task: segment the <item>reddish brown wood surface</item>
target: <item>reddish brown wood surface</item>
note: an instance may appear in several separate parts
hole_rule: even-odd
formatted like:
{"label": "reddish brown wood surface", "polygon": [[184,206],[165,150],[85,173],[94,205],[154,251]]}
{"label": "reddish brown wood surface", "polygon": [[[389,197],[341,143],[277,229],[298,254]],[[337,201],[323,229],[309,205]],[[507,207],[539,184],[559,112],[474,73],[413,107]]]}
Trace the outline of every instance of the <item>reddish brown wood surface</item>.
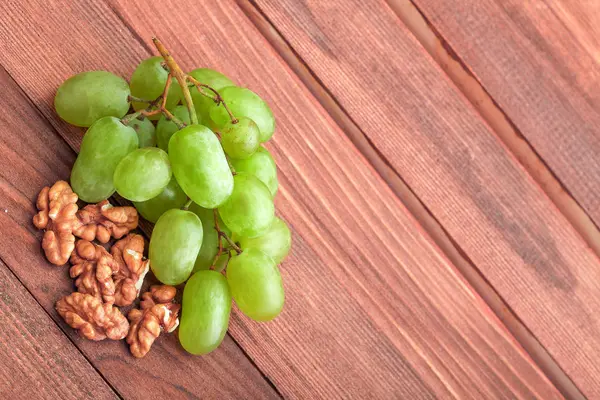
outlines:
{"label": "reddish brown wood surface", "polygon": [[0,263],[0,361],[0,398],[25,398],[48,399],[58,398],[71,399],[117,399],[117,395],[69,340],[1,260]]}
{"label": "reddish brown wood surface", "polygon": [[600,227],[600,112],[600,46],[599,42],[600,4],[596,1],[534,1],[512,0],[499,2],[491,0],[473,2],[469,1],[414,0],[415,4],[477,78],[522,134],[596,223]]}
{"label": "reddish brown wood surface", "polygon": [[332,94],[373,144],[409,185],[465,253],[584,393],[593,396],[600,391],[598,364],[600,356],[599,326],[592,310],[600,307],[600,262],[540,189],[520,167],[456,89],[450,83],[389,8],[378,1],[336,3],[322,2],[284,2],[258,1],[258,6]]}
{"label": "reddish brown wood surface", "polygon": [[[230,338],[226,338],[220,350],[207,357],[192,357],[181,348],[175,335],[160,337],[144,359],[139,360],[132,358],[124,341],[91,342],[80,338],[61,319],[54,309],[54,304],[60,297],[73,291],[73,284],[66,267],[54,267],[46,261],[40,247],[41,235],[30,222],[35,210],[35,198],[42,187],[58,180],[68,178],[75,154],[40,114],[13,81],[2,71],[0,77],[5,94],[0,100],[0,113],[3,123],[0,133],[1,140],[0,175],[0,257],[53,319],[68,333],[70,338],[108,382],[125,398],[181,397],[238,398],[277,398],[276,393]],[[2,358],[0,365],[10,365],[14,360]],[[69,392],[57,387],[64,396],[70,396]],[[2,336],[2,342],[10,344],[9,338]],[[97,388],[100,397],[102,387]]]}
{"label": "reddish brown wood surface", "polygon": [[[57,2],[28,1],[19,7],[0,3],[0,61],[13,79],[3,76],[0,175],[0,202],[9,212],[0,214],[0,257],[113,387],[125,398],[184,397],[221,398],[261,398],[278,396],[267,380],[286,398],[561,398],[559,393],[440,250],[430,240],[383,181],[232,1],[214,2],[161,1]],[[107,69],[128,78],[136,64],[151,53],[150,38],[157,34],[186,69],[201,66],[215,67],[263,96],[271,105],[279,125],[271,148],[280,169],[280,191],[276,200],[278,210],[293,228],[294,249],[282,268],[287,295],[285,312],[274,322],[259,324],[234,311],[230,331],[250,360],[228,336],[221,348],[205,358],[186,355],[173,335],[161,338],[144,360],[133,360],[123,343],[91,343],[76,337],[51,309],[56,298],[72,288],[65,269],[49,267],[39,249],[40,234],[32,227],[33,200],[41,187],[67,175],[75,157],[60,137],[77,150],[83,131],[69,127],[55,115],[51,100],[58,84],[72,74],[88,69]],[[316,7],[290,1],[286,6],[295,20],[278,8],[270,13],[282,31],[296,37],[300,53],[322,66],[310,64],[317,74],[330,67],[340,84],[332,91],[349,110],[368,109],[370,114],[357,113],[357,123],[376,127],[380,133],[368,136],[384,154],[395,156],[391,164],[417,186],[417,193],[466,248],[520,316],[524,314],[567,371],[582,374],[578,382],[594,391],[596,367],[592,362],[598,339],[595,328],[582,319],[592,320],[597,262],[548,201],[507,155],[416,44],[382,2],[364,11],[365,4],[321,3]],[[349,54],[347,39],[370,52]],[[504,208],[513,204],[527,204],[529,214]],[[389,78],[392,72],[401,78],[400,83]],[[564,338],[567,330],[573,331],[574,338]],[[399,56],[411,50],[408,61]],[[308,40],[294,29],[310,34]],[[389,57],[392,63],[374,62]],[[401,137],[406,148],[397,149]],[[325,72],[326,84],[334,79]]]}

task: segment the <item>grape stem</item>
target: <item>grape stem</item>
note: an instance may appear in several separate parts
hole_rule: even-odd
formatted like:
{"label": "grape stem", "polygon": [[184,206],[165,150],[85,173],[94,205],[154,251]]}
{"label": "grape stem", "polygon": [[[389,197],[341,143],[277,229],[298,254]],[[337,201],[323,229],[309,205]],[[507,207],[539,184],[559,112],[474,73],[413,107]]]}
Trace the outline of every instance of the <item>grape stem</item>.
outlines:
{"label": "grape stem", "polygon": [[198,124],[198,120],[193,103],[189,89],[186,82],[187,75],[184,73],[165,47],[155,36],[153,42],[159,52],[164,59],[172,75],[178,82],[181,87],[186,105],[190,116],[190,120],[192,124]]}
{"label": "grape stem", "polygon": [[[213,209],[214,227],[218,234],[218,251],[216,255],[210,268],[214,270],[216,266],[217,261],[223,253],[224,249],[222,239],[224,238],[228,243],[234,251],[235,250],[238,254],[242,254],[242,249],[236,244],[233,241],[226,233],[221,230],[218,221],[219,218],[217,209]],[[231,255],[229,251],[229,256],[226,264],[223,270],[225,269],[228,263],[231,258]]]}
{"label": "grape stem", "polygon": [[[236,124],[240,121],[236,118],[235,118],[233,114],[219,93],[213,88],[206,84],[200,82],[191,76],[187,75],[187,80],[195,86],[199,92],[201,94],[214,100],[217,105],[222,104],[229,116],[232,124]],[[216,95],[214,97],[207,94],[201,89],[204,88],[208,89]]]}
{"label": "grape stem", "polygon": [[193,201],[188,196],[188,199],[184,205],[183,205],[181,209],[187,211],[191,205]]}
{"label": "grape stem", "polygon": [[151,101],[135,97],[130,95],[128,99],[132,101],[147,103],[148,107],[146,109],[135,112],[124,117],[121,121],[123,124],[127,125],[134,119],[141,115],[148,117],[161,113],[163,114],[168,121],[171,121],[177,125],[178,129],[182,129],[188,125],[176,117],[166,108],[166,104],[168,93],[172,80],[172,75],[169,74],[162,94],[156,99]]}
{"label": "grape stem", "polygon": [[148,104],[152,102],[151,100],[148,100],[137,97],[136,96],[128,95],[128,101],[131,102],[135,102],[146,103]]}

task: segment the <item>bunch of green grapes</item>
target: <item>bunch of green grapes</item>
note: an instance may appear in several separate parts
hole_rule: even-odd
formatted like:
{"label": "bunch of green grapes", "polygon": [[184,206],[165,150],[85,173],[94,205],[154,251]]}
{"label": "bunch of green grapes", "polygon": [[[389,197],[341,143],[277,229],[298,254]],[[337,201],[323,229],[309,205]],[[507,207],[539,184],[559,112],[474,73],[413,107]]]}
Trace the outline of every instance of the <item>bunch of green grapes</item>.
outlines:
{"label": "bunch of green grapes", "polygon": [[205,354],[218,347],[227,331],[233,298],[243,314],[257,321],[269,321],[281,313],[284,302],[284,291],[279,266],[291,248],[291,233],[286,223],[275,215],[274,198],[278,189],[277,171],[274,159],[264,145],[274,134],[275,120],[271,109],[260,96],[248,89],[238,86],[226,76],[214,70],[202,68],[177,76],[178,66],[170,57],[152,57],[138,64],[129,83],[113,74],[103,71],[84,72],[69,79],[61,85],[55,99],[55,107],[60,117],[74,125],[88,127],[71,174],[72,187],[82,201],[99,202],[117,193],[134,204],[141,216],[155,224],[149,246],[150,266],[156,278],[164,284],[177,285],[185,283],[179,337],[182,346],[192,354]]}

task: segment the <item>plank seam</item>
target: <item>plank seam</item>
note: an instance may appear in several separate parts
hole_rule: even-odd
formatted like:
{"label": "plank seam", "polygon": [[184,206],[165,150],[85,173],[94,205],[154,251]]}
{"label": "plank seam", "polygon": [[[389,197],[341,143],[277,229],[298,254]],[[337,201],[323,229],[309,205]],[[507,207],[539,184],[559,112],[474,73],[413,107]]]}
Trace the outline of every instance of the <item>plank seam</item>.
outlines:
{"label": "plank seam", "polygon": [[[599,257],[600,255],[600,227],[567,187],[550,167],[504,110],[488,91],[479,79],[426,16],[413,0],[407,0],[418,13],[441,45],[448,56],[454,60],[471,79],[476,82],[478,87],[492,103],[494,108],[498,111],[509,125],[512,131],[526,146],[526,152],[530,152],[535,157],[535,163],[542,165],[544,169],[542,173],[547,173],[566,195],[585,219],[582,223],[578,223],[575,216],[566,210],[567,206],[559,203],[556,195],[552,195],[541,180],[540,173],[535,173],[534,168],[527,165],[521,160],[513,146],[505,140],[489,122],[479,106],[468,95],[440,63],[436,57],[431,56],[431,58],[454,86],[473,107],[473,108],[504,146],[523,169],[542,190],[560,212],[575,229],[580,236]],[[422,46],[428,55],[430,54],[427,46],[422,43],[418,34],[413,31],[409,25],[405,24],[408,30]],[[393,4],[394,0],[384,0],[390,8],[402,21],[402,16],[399,10]],[[590,234],[586,234],[585,223],[595,231]]]}
{"label": "plank seam", "polygon": [[86,355],[77,345],[58,322],[54,319],[50,312],[46,310],[29,289],[21,280],[13,270],[8,262],[0,255],[0,262],[7,266],[7,269],[28,293],[34,301],[41,309],[55,324],[77,351],[96,372],[119,399],[124,399],[114,386],[109,382],[106,378],[97,368]]}
{"label": "plank seam", "polygon": [[[389,161],[374,144],[323,82],[313,71],[257,4],[254,0],[236,0],[240,8],[257,29],[306,86],[341,129],[368,161],[382,179],[413,215],[416,221],[421,225],[437,246],[446,255],[510,333],[540,369],[565,397],[585,398],[579,389],[509,305],[504,300],[453,238],[395,169]],[[307,82],[307,78],[294,67],[270,37],[253,18],[245,3],[249,3],[284,44],[289,51],[314,82]],[[370,148],[377,156],[393,173],[399,184],[403,186],[404,195],[383,173],[353,136],[344,129],[349,123],[356,132],[361,134]],[[340,121],[336,112],[331,112],[331,104],[314,90],[313,85],[317,85],[339,110],[346,121]],[[517,331],[522,328],[533,342],[533,345],[525,345],[522,334]],[[448,241],[456,254],[449,254],[448,247],[441,243],[442,239]],[[430,229],[431,224],[442,231],[442,238]],[[490,304],[490,296],[498,305]],[[470,273],[465,273],[465,268],[471,269]],[[506,323],[513,318],[514,323]],[[547,362],[539,362],[544,358]],[[407,202],[406,196],[410,197]]]}

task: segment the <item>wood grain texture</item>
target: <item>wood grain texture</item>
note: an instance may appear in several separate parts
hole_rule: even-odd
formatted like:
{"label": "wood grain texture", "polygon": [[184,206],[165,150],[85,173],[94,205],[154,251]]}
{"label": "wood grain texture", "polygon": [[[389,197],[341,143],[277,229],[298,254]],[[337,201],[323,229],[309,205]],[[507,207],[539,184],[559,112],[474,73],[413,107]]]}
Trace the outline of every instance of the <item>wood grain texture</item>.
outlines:
{"label": "wood grain texture", "polygon": [[450,46],[410,0],[389,0],[388,3],[402,21],[470,102],[518,161],[536,181],[561,212],[565,216],[591,248],[600,256],[600,230],[588,214],[572,196],[515,125],[508,117]]}
{"label": "wood grain texture", "polygon": [[[54,267],[46,261],[40,246],[42,233],[36,230],[31,221],[35,211],[35,198],[42,187],[58,180],[67,178],[76,155],[37,111],[6,73],[2,71],[0,75],[4,94],[0,100],[0,114],[2,122],[0,134],[0,210],[0,256],[13,272],[105,378],[123,397],[132,399],[201,397],[210,398],[278,398],[275,392],[232,340],[228,336],[219,350],[206,357],[195,357],[188,354],[179,345],[176,335],[161,335],[146,357],[138,360],[132,357],[124,341],[91,342],[81,338],[63,322],[54,309],[55,302],[62,296],[75,290],[66,267]],[[5,393],[15,395],[19,394],[11,390]]]}
{"label": "wood grain texture", "polygon": [[[523,356],[520,349],[515,352],[513,340],[447,261],[420,231],[401,205],[299,83],[280,62],[232,2],[223,2],[191,8],[183,15],[169,12],[175,4],[158,2],[141,10],[132,8],[130,2],[114,2],[117,12],[145,41],[156,32],[185,67],[191,68],[208,62],[259,93],[273,106],[279,127],[271,147],[280,168],[281,191],[277,200],[279,210],[294,229],[294,251],[282,268],[287,292],[287,303],[282,316],[269,324],[256,324],[235,312],[231,332],[285,396],[302,398],[363,397],[446,397],[453,394],[465,397],[540,396],[559,396]],[[508,358],[491,354],[509,352]],[[161,22],[171,29],[160,29]]]}
{"label": "wood grain texture", "polygon": [[117,395],[63,333],[2,261],[0,261],[0,398],[24,399],[28,398],[43,399],[118,399]]}
{"label": "wood grain texture", "polygon": [[[237,0],[238,4],[251,21],[269,41],[276,50],[323,106],[385,181],[423,228],[502,322],[561,393],[568,399],[585,399],[583,395],[546,350],[515,314],[467,256],[456,244],[427,208],[362,132],[350,116],[346,114],[335,99],[317,79],[274,27],[253,3],[246,0]],[[451,77],[454,82],[464,83],[470,89],[474,88],[470,83],[474,80],[459,63],[453,60],[449,54],[437,50],[442,47],[430,27],[409,0],[401,0],[389,5],[401,5],[400,10],[395,9],[396,13],[406,21],[411,31]],[[548,188],[554,188],[565,206],[560,211],[572,211],[571,221],[586,222],[586,226],[600,238],[600,232],[586,214],[562,188],[558,181],[549,179],[553,175],[547,168],[542,179],[545,183],[544,192],[549,193]],[[498,114],[502,117],[507,137],[512,129],[510,124],[500,112],[487,106],[483,110],[489,111],[486,120],[497,134],[501,123]],[[543,163],[530,148],[529,152],[522,151],[518,159],[522,164],[524,159],[536,162],[536,171],[545,171],[539,168]],[[475,99],[470,99],[474,105],[494,105],[490,97],[486,102],[480,95]],[[464,94],[483,94],[485,90],[467,92],[459,85]],[[600,255],[600,240],[598,240],[598,252]],[[595,241],[585,241],[591,246]],[[482,108],[477,107],[478,111],[482,112]]]}
{"label": "wood grain texture", "polygon": [[598,369],[600,354],[600,327],[594,311],[600,306],[600,262],[540,189],[522,169],[467,102],[389,9],[379,1],[350,1],[342,4],[330,2],[256,1],[259,7],[385,158],[392,165],[511,308],[586,395],[593,397],[600,393],[600,375]]}
{"label": "wood grain texture", "polygon": [[600,226],[600,117],[600,46],[599,42],[600,4],[596,1],[530,1],[518,0],[500,1],[489,0],[474,2],[469,1],[413,0],[416,5],[470,70],[569,191],[588,213],[596,225]]}
{"label": "wood grain texture", "polygon": [[[128,60],[131,53],[145,58],[144,46],[136,43],[136,36],[148,41],[155,32],[187,69],[197,65],[216,67],[264,96],[272,105],[280,126],[271,147],[281,169],[278,208],[294,230],[294,250],[282,267],[288,300],[283,314],[274,322],[259,325],[234,312],[231,329],[232,334],[286,397],[301,398],[355,397],[360,398],[424,398],[457,396],[465,398],[561,398],[557,392],[485,305],[426,236],[379,177],[268,46],[233,2],[208,2],[189,6],[183,2],[112,3],[124,26],[99,5],[72,4],[70,14],[46,11],[45,22],[23,28],[16,22],[41,20],[34,10],[4,10],[6,17],[0,24],[3,34],[18,36],[25,47],[6,40],[1,61],[26,93],[65,138],[76,148],[80,138],[55,117],[51,102],[53,92],[65,76],[106,63],[105,67],[127,76],[137,61]],[[12,181],[2,195],[14,199],[21,216],[8,226],[18,232],[30,230],[32,187],[20,196],[21,181]],[[150,352],[168,352],[173,356],[155,369],[151,375],[159,384],[187,371],[165,369],[175,360],[190,360],[171,342],[173,335]],[[125,359],[123,346],[102,345],[100,360],[109,362],[114,371],[122,370]],[[223,371],[212,365],[220,379],[211,375],[214,385],[232,385],[228,378],[240,379],[240,385],[250,385],[233,371]],[[79,21],[90,21],[82,26],[75,45],[61,41]],[[206,397],[215,397],[215,388],[204,388],[207,380],[189,373],[200,389],[207,389]],[[28,233],[30,252],[40,258],[38,238]],[[20,252],[0,242],[0,249],[15,260]],[[140,383],[136,375],[126,382],[127,396]],[[227,345],[214,356],[193,359],[203,363],[227,350]],[[232,355],[225,355],[221,362],[241,363]],[[43,52],[43,65],[34,55]],[[21,180],[32,180],[20,171]],[[113,53],[106,59],[102,56],[110,49]],[[77,343],[86,351],[89,343]],[[35,162],[28,158],[19,165]],[[0,223],[10,223],[0,215]],[[44,65],[59,65],[51,70]],[[132,36],[127,25],[138,35]],[[30,186],[41,187],[41,181]]]}

